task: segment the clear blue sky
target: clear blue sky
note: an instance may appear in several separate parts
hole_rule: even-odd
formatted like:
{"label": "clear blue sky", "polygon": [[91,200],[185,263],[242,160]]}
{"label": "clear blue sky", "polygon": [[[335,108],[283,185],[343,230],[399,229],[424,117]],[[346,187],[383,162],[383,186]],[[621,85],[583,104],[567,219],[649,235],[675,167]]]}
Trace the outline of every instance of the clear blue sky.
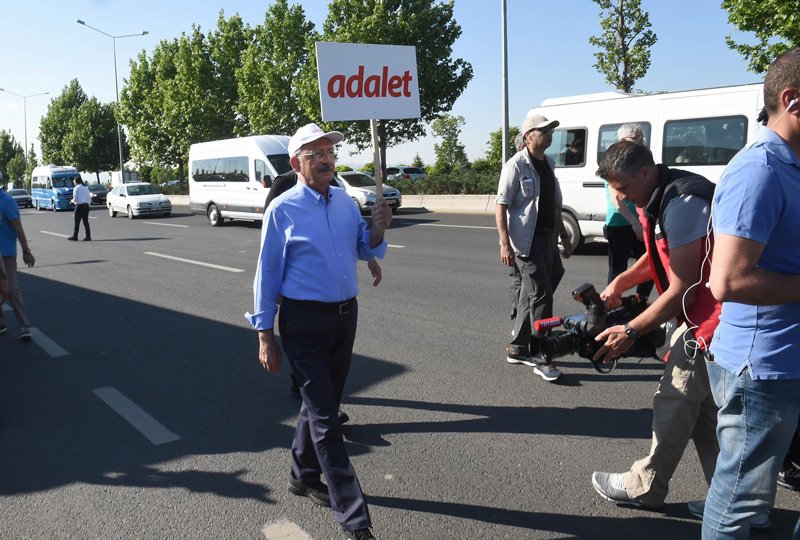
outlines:
{"label": "clear blue sky", "polygon": [[[151,52],[161,39],[170,40],[198,24],[205,33],[215,27],[220,8],[229,16],[238,12],[251,27],[262,22],[268,2],[213,0],[73,0],[30,0],[5,3],[1,20],[0,87],[25,96],[50,91],[50,95],[27,98],[28,141],[39,151],[38,126],[51,98],[56,97],[70,80],[76,77],[87,94],[105,102],[115,100],[112,40],[75,22],[78,18],[110,34],[118,35],[149,31],[149,36],[117,39],[117,62],[121,86],[129,71],[129,61],[143,49]],[[592,66],[595,61],[588,37],[599,34],[598,7],[590,0],[507,0],[509,63],[509,112],[511,125],[519,125],[528,110],[546,98],[612,90]],[[747,71],[745,62],[725,45],[724,36],[734,33],[718,0],[642,0],[659,40],[653,48],[649,74],[636,85],[646,91],[667,91],[758,82],[762,78]],[[489,132],[501,127],[500,0],[455,0],[455,16],[464,31],[454,47],[454,55],[472,63],[474,77],[452,111],[466,120],[461,139],[471,160],[484,156]],[[0,91],[0,128],[11,132],[22,145],[24,140],[23,99]],[[429,137],[389,149],[386,158],[391,163],[407,163],[418,153],[427,164],[434,160],[433,139]],[[308,17],[320,30],[327,11],[327,0],[300,0]],[[367,152],[354,156],[342,155],[341,162],[359,166],[372,158]]]}

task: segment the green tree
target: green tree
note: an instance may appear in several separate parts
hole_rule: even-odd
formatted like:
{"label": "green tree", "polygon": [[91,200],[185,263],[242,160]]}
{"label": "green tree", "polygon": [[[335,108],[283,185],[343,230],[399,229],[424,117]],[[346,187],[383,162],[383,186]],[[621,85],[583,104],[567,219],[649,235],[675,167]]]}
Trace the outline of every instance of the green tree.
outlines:
{"label": "green tree", "polygon": [[255,38],[244,54],[241,67],[236,73],[240,98],[239,111],[249,122],[248,130],[252,133],[292,133],[299,127],[311,121],[301,104],[302,86],[301,74],[309,59],[308,38],[315,36],[314,25],[306,19],[303,9],[299,4],[289,7],[288,0],[276,0],[266,12],[264,23],[254,29]]}
{"label": "green tree", "polygon": [[206,37],[198,26],[193,26],[191,33],[169,41],[163,40],[155,47],[151,58],[144,51],[132,62],[129,80],[121,92],[119,118],[129,129],[134,158],[141,164],[177,167],[179,179],[184,179],[189,146],[196,142],[228,138],[245,131],[246,120],[237,113],[239,99],[234,74],[240,66],[239,61],[251,37],[251,30],[243,24],[238,14],[226,20],[221,11],[217,29]]}
{"label": "green tree", "polygon": [[784,0],[722,0],[722,7],[727,10],[729,22],[742,32],[754,32],[758,43],[754,45],[738,43],[730,36],[725,36],[728,47],[740,53],[748,62],[748,69],[756,73],[764,73],[778,56],[792,48],[800,46],[800,16],[798,16],[798,3]]}
{"label": "green tree", "polygon": [[461,129],[465,122],[463,116],[453,116],[448,114],[444,114],[434,120],[431,127],[433,136],[441,138],[443,142],[434,144],[434,150],[436,157],[435,168],[437,172],[444,173],[448,173],[454,170],[469,166],[469,162],[467,158],[464,145],[459,140]]}
{"label": "green tree", "polygon": [[81,105],[88,99],[76,78],[65,86],[60,95],[52,100],[48,107],[47,113],[41,120],[39,137],[42,150],[42,157],[45,162],[60,165],[70,164],[65,151],[65,139],[69,132],[72,119],[76,114]]}
{"label": "green tree", "polygon": [[[499,173],[503,166],[502,157],[502,129],[490,132],[490,137],[487,142],[488,146],[484,159],[485,160],[487,169]],[[512,156],[518,152],[518,148],[514,148],[514,139],[519,133],[519,128],[515,126],[509,127],[507,146],[507,155]]]}
{"label": "green tree", "polygon": [[[117,169],[119,162],[119,155],[118,138],[113,104],[109,103],[105,104],[99,102],[96,98],[92,97],[81,105],[70,120],[68,126],[69,130],[64,139],[63,154],[67,162],[76,167],[81,171],[94,172],[99,183],[99,172]],[[126,149],[127,143],[124,131],[123,134],[123,155],[127,154]]]}
{"label": "green tree", "polygon": [[0,184],[4,184],[10,180],[14,181],[18,179],[11,174],[15,172],[12,164],[12,170],[9,172],[9,164],[13,161],[16,156],[22,156],[24,161],[24,151],[19,143],[15,139],[11,133],[4,130],[0,130],[0,173],[2,173],[2,181]]}
{"label": "green tree", "polygon": [[15,184],[24,184],[25,168],[25,159],[23,153],[18,153],[11,158],[7,164],[6,169],[7,175],[7,179]]}
{"label": "green tree", "polygon": [[417,153],[412,161],[411,165],[415,167],[423,168],[424,164],[421,158],[418,153]]}
{"label": "green tree", "polygon": [[30,190],[30,183],[33,169],[39,165],[38,157],[34,149],[34,147],[32,143],[28,152],[27,161],[27,165],[24,174],[24,184],[26,189]]}
{"label": "green tree", "polygon": [[[456,99],[462,94],[473,75],[472,66],[465,60],[452,57],[452,46],[461,34],[461,28],[453,16],[453,0],[442,2],[431,0],[330,0],[328,15],[323,25],[323,41],[415,46],[420,97],[421,115],[420,119],[394,120],[382,120],[378,122],[378,142],[383,163],[385,163],[386,148],[407,141],[424,137],[426,125],[442,114],[450,111]],[[310,118],[320,118],[320,106],[317,88],[315,55],[310,55],[310,61],[305,68],[302,101]],[[362,150],[370,147],[372,142],[369,121],[335,123],[336,128],[344,133],[347,141]]]}
{"label": "green tree", "polygon": [[641,0],[620,0],[614,5],[612,0],[593,0],[600,8],[602,35],[589,37],[589,43],[601,50],[594,54],[598,62],[592,66],[604,75],[608,83],[627,93],[632,92],[635,83],[646,74],[650,66],[650,49],[657,40],[656,34],[652,31],[648,13],[641,9]]}

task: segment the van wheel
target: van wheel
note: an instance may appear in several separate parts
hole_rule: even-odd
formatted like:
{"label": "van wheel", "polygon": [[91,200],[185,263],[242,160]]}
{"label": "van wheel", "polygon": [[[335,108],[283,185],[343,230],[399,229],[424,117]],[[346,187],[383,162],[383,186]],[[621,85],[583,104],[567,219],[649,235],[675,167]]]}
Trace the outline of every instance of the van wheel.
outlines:
{"label": "van wheel", "polygon": [[113,208],[111,204],[108,205],[108,210],[109,216],[113,218],[116,217],[117,213]]}
{"label": "van wheel", "polygon": [[215,204],[210,204],[207,210],[207,217],[210,225],[215,227],[220,226],[224,223],[224,219],[221,214],[218,208]]}
{"label": "van wheel", "polygon": [[582,235],[576,218],[571,214],[563,211],[562,216],[562,220],[565,227],[570,238],[574,252],[578,250],[578,248],[582,246],[584,239]]}
{"label": "van wheel", "polygon": [[127,216],[129,220],[133,220],[135,216],[132,210],[132,207],[129,205],[127,208]]}

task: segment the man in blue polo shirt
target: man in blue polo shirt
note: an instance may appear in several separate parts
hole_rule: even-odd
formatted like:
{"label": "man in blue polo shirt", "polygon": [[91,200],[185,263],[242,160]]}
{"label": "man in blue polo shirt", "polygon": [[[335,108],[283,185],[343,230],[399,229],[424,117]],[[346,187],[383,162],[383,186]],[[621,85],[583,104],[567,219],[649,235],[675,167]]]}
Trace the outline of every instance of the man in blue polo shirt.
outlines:
{"label": "man in blue polo shirt", "polygon": [[764,99],[769,121],[755,142],[731,161],[716,188],[712,213],[715,237],[709,285],[715,297],[723,302],[720,322],[712,342],[713,361],[707,363],[711,388],[719,408],[717,434],[720,450],[705,506],[702,538],[707,540],[747,538],[755,517],[769,510],[775,498],[777,474],[796,429],[800,412],[800,234],[800,106],[800,47],[779,56],[768,71],[764,85]]}
{"label": "man in blue polo shirt", "polygon": [[[26,342],[31,340],[31,334],[29,328],[29,321],[17,279],[17,243],[18,239],[22,249],[24,263],[30,267],[34,266],[35,260],[29,248],[27,239],[21,223],[19,209],[16,202],[4,189],[0,189],[0,256],[2,256],[7,282],[8,294],[17,322],[18,336],[21,341]],[[7,330],[4,312],[0,304],[0,335],[5,334]]]}
{"label": "man in blue polo shirt", "polygon": [[336,156],[334,146],[344,139],[340,132],[324,132],[315,124],[309,124],[297,130],[288,143],[291,165],[298,174],[297,184],[274,200],[265,214],[262,232],[262,246],[254,283],[255,311],[247,316],[259,336],[259,360],[269,373],[280,373],[281,352],[274,335],[274,319],[280,302],[279,328],[283,346],[302,397],[293,444],[289,493],[307,497],[319,506],[329,506],[350,540],[374,540],[367,504],[345,448],[340,421],[337,414],[350,364],[357,324],[357,261],[383,257],[387,246],[383,236],[393,217],[385,200],[378,200],[372,211],[372,228],[368,230],[358,208],[341,188],[332,187]]}

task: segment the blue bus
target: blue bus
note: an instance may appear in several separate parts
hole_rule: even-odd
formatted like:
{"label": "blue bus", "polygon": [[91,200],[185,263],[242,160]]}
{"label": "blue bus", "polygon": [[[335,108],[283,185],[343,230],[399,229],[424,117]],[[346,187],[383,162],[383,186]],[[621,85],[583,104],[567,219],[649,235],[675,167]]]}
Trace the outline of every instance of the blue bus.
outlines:
{"label": "blue bus", "polygon": [[32,173],[31,186],[31,196],[34,207],[38,210],[44,209],[61,210],[69,210],[72,206],[71,201],[73,194],[73,179],[81,177],[76,167],[68,166],[45,165],[35,167]]}

